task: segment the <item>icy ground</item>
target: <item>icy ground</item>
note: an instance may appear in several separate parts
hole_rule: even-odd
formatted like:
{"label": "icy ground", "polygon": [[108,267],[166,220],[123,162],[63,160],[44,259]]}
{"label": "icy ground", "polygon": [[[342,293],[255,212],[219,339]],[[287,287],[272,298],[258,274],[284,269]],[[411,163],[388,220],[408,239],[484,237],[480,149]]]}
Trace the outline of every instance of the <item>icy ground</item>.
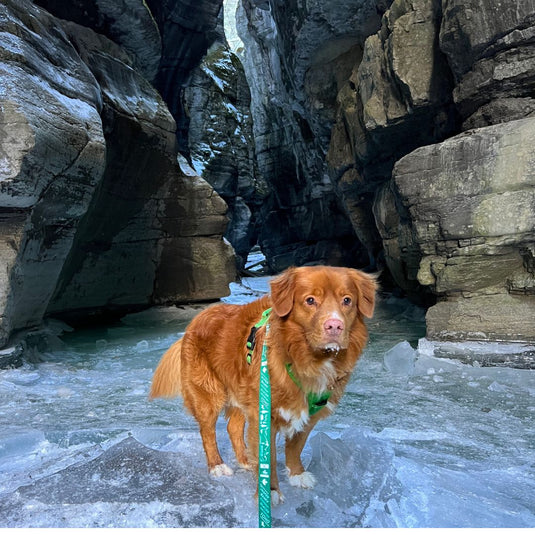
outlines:
{"label": "icy ground", "polygon": [[[380,302],[374,319],[369,322],[370,341],[336,413],[318,425],[305,449],[305,462],[319,480],[315,490],[293,489],[281,476],[286,503],[273,509],[273,526],[318,527],[535,527],[535,371],[500,367],[480,367],[435,357],[428,343],[420,343],[420,351],[413,350],[424,333],[423,312],[403,301],[390,298]],[[158,309],[128,317],[114,326],[63,335],[64,348],[42,355],[43,363],[0,372],[0,527],[257,527],[253,475],[239,470],[233,477],[213,478],[207,474],[201,442],[193,419],[183,412],[181,401],[146,401],[152,374],[161,356],[186,327],[188,313],[170,309]],[[245,302],[267,289],[267,279],[249,279],[250,289],[235,284],[230,302]],[[219,438],[223,454],[229,465],[237,466],[221,419]],[[457,351],[474,351],[462,345]]]}

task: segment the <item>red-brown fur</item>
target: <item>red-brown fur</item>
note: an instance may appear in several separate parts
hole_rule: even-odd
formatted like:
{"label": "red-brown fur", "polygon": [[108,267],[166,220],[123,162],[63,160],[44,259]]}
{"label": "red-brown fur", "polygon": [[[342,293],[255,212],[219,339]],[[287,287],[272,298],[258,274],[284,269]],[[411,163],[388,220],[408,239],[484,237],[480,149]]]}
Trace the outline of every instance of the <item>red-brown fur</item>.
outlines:
{"label": "red-brown fur", "polygon": [[[183,338],[175,343],[163,356],[154,374],[150,397],[174,397],[181,393],[185,405],[198,422],[209,469],[215,475],[229,475],[233,472],[224,464],[216,445],[215,426],[219,413],[225,408],[228,421],[227,429],[239,464],[256,470],[258,457],[258,411],[260,358],[265,335],[265,326],[258,330],[251,365],[246,362],[246,341],[252,328],[259,320],[264,309],[274,307],[269,319],[269,332],[267,337],[269,370],[272,394],[272,445],[278,432],[286,434],[286,462],[292,484],[305,487],[313,486],[314,477],[303,469],[300,456],[310,431],[319,420],[329,415],[343,394],[346,384],[367,340],[367,331],[363,318],[373,316],[376,286],[375,277],[353,269],[318,266],[312,267],[290,268],[271,282],[271,294],[246,305],[217,304],[207,309],[195,317],[188,327]],[[327,388],[332,391],[328,406],[308,418],[308,407],[304,391],[322,391]],[[272,446],[272,489],[279,493],[275,453],[276,448]],[[291,379],[285,367],[290,362],[294,374],[302,384],[302,390]],[[330,345],[339,346],[338,352],[325,349]],[[243,432],[248,422],[246,447]]]}

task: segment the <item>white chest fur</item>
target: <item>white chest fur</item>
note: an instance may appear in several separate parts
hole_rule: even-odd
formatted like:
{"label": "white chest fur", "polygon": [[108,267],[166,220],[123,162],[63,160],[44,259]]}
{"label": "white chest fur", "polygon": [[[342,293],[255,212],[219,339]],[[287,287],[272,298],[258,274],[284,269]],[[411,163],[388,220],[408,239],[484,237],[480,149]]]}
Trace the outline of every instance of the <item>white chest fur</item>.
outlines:
{"label": "white chest fur", "polygon": [[289,410],[280,408],[279,413],[282,418],[288,425],[282,428],[281,427],[281,431],[287,438],[291,438],[295,434],[299,432],[303,431],[309,420],[309,415],[308,411],[304,410],[299,413],[294,412]]}

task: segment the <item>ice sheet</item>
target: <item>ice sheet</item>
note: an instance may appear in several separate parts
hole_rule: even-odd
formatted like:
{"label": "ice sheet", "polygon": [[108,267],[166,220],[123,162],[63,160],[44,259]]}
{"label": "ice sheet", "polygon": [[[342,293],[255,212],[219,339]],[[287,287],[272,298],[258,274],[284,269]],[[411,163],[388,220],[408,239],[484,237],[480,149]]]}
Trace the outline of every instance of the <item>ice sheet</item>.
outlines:
{"label": "ice sheet", "polygon": [[[315,428],[302,457],[319,482],[314,490],[292,488],[284,475],[283,443],[278,442],[281,485],[286,501],[272,510],[274,527],[535,527],[535,427],[535,372],[507,367],[483,367],[437,356],[421,339],[424,334],[423,311],[400,299],[381,300],[374,318],[369,321],[370,340],[335,414]],[[207,474],[201,441],[194,420],[184,411],[180,400],[146,401],[152,374],[162,354],[184,330],[188,320],[181,311],[156,309],[108,327],[63,334],[66,349],[42,355],[43,362],[0,372],[0,527],[255,527],[257,522],[253,475],[238,469],[233,477],[213,478]],[[235,286],[227,302],[247,302],[268,289],[268,278],[248,279],[245,286]],[[223,420],[218,421],[219,446],[227,463],[237,470]]]}

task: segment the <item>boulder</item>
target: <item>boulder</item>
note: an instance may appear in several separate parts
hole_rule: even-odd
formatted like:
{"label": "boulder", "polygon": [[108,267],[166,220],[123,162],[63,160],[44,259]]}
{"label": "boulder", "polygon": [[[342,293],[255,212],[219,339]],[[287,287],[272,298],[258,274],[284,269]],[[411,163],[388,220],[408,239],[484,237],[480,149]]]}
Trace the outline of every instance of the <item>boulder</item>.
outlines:
{"label": "boulder", "polygon": [[461,341],[466,340],[507,342],[507,341],[532,343],[535,339],[535,296],[528,297],[503,293],[499,294],[462,298],[454,298],[438,303],[427,311],[426,315],[427,329],[427,338],[439,341]]}
{"label": "boulder", "polygon": [[[530,313],[535,305],[534,247],[535,239],[535,167],[531,151],[535,141],[535,119],[525,119],[470,131],[451,138],[441,143],[420,148],[400,160],[395,166],[392,183],[378,196],[375,211],[387,254],[393,266],[400,259],[398,268],[391,269],[399,283],[407,289],[417,293],[417,282],[438,297],[439,301],[427,315],[428,336],[435,339],[498,339],[535,340],[535,314]],[[485,314],[485,306],[495,305],[493,311]]]}

